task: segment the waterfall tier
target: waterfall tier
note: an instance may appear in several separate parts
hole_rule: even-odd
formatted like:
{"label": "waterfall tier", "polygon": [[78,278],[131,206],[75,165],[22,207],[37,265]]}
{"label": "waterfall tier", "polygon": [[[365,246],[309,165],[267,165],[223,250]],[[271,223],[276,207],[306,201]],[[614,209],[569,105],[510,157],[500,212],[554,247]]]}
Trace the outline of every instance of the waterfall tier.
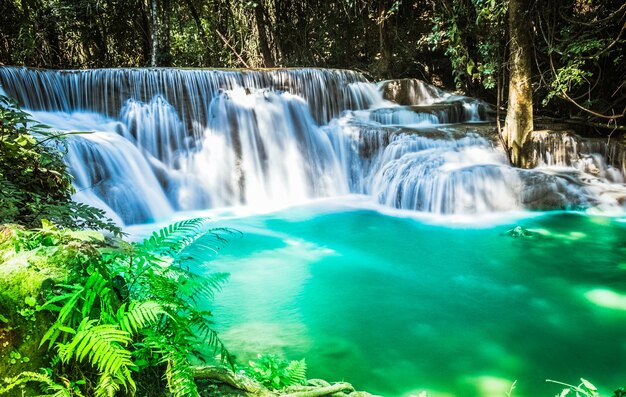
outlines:
{"label": "waterfall tier", "polygon": [[[16,98],[39,121],[61,131],[92,131],[88,134],[68,137],[67,161],[77,189],[77,199],[105,209],[110,215],[128,224],[153,221],[170,216],[173,211],[240,205],[267,207],[292,204],[311,198],[357,193],[369,195],[382,204],[398,208],[442,214],[475,214],[522,209],[582,208],[592,206],[620,206],[625,195],[623,172],[612,157],[624,155],[612,146],[583,142],[569,135],[535,136],[536,170],[511,169],[497,139],[493,139],[493,127],[484,125],[488,106],[476,100],[448,93],[417,80],[371,84],[357,72],[313,69],[255,71],[140,69],[112,69],[77,71],[54,71],[0,67],[0,91]],[[384,96],[401,104],[385,101]]]}
{"label": "waterfall tier", "polygon": [[161,96],[178,111],[182,119],[190,123],[206,121],[211,100],[219,91],[237,88],[279,90],[301,96],[309,106],[313,116],[318,123],[326,123],[346,109],[364,109],[371,106],[371,88],[357,83],[368,83],[361,74],[354,71],[321,69],[284,69],[261,71],[158,69],[106,69],[57,71],[24,68],[2,67],[0,71],[0,81],[8,95],[18,98],[24,107],[33,110],[62,111],[66,112],[87,111],[102,113],[115,118],[128,99],[148,103],[157,96]]}

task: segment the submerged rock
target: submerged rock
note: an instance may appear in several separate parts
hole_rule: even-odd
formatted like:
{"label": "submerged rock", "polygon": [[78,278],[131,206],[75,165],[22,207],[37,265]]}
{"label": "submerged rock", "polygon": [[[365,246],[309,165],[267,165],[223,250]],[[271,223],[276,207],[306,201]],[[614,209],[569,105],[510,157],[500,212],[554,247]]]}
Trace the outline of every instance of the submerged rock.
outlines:
{"label": "submerged rock", "polygon": [[512,229],[508,230],[505,234],[512,237],[519,238],[528,238],[536,236],[537,234],[529,230],[524,228],[521,226],[517,226]]}

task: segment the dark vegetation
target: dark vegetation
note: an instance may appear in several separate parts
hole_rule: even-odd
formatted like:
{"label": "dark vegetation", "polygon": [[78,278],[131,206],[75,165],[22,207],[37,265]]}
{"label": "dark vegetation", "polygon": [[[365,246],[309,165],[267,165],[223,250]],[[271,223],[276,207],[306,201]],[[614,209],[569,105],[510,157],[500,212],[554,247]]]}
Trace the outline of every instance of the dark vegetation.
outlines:
{"label": "dark vegetation", "polygon": [[105,219],[103,211],[71,200],[71,195],[74,191],[63,157],[65,148],[62,134],[48,131],[47,126],[36,123],[9,98],[0,95],[0,222],[5,223],[17,223],[26,227],[40,227],[43,220],[52,221],[62,227],[86,227],[106,230],[118,236],[122,231],[109,219]]}
{"label": "dark vegetation", "polygon": [[132,67],[146,66],[255,68],[268,67],[323,67],[356,69],[375,79],[413,77],[483,98],[507,112],[506,122],[500,129],[503,143],[514,166],[529,167],[527,138],[534,128],[533,114],[580,126],[590,132],[606,136],[626,130],[626,58],[626,6],[622,0],[569,0],[565,1],[497,0],[342,0],[338,1],[262,0],[248,1],[96,0],[6,0],[0,6],[0,64],[55,68]]}
{"label": "dark vegetation", "polygon": [[[6,0],[0,4],[0,64],[53,68],[129,67],[150,66],[197,67],[291,67],[307,66],[357,69],[375,78],[417,77],[495,102],[499,91],[505,104],[509,54],[508,1],[476,0],[342,0],[338,1],[260,0],[251,1],[93,0]],[[622,0],[593,0],[541,1],[517,0],[524,19],[517,21],[529,35],[533,96],[542,113],[560,117],[576,115],[598,122],[612,121],[622,125],[626,102],[626,60],[624,56],[626,8]]]}

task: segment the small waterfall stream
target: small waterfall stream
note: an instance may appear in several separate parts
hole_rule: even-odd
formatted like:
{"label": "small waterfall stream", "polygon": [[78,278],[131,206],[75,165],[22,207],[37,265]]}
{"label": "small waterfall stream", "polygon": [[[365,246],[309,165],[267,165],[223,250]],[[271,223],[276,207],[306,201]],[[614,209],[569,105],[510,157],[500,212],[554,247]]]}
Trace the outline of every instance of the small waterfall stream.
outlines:
{"label": "small waterfall stream", "polygon": [[[263,207],[293,204],[311,198],[357,193],[369,195],[382,204],[398,208],[444,214],[475,214],[522,209],[580,208],[592,206],[619,207],[624,193],[624,172],[605,160],[611,149],[579,144],[573,137],[558,141],[553,137],[537,140],[535,156],[541,168],[521,171],[508,166],[504,153],[480,121],[485,121],[485,105],[476,100],[453,95],[418,81],[384,82],[379,86],[369,83],[358,72],[314,69],[258,71],[229,71],[149,69],[112,69],[77,71],[52,71],[0,66],[0,85],[6,94],[16,98],[39,121],[63,131],[89,131],[93,133],[68,138],[68,164],[76,181],[77,199],[105,209],[112,217],[126,224],[150,222],[170,216],[173,211],[240,205]],[[383,94],[397,102],[384,101]]]}

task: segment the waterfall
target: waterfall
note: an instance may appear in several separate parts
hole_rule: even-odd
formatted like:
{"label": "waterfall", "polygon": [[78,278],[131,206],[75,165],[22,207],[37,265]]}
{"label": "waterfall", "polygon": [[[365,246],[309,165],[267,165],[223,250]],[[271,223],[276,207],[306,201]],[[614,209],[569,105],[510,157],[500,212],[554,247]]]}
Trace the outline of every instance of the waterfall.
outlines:
{"label": "waterfall", "polygon": [[221,206],[236,203],[257,205],[288,204],[309,198],[346,193],[345,183],[335,176],[341,174],[328,137],[319,131],[303,99],[288,93],[278,93],[266,90],[252,91],[241,88],[221,93],[212,102],[209,112],[209,119],[201,149],[191,156],[186,166],[187,172],[195,175],[202,181],[214,200],[212,205]]}
{"label": "waterfall", "polygon": [[546,167],[570,167],[612,182],[623,183],[626,172],[626,154],[621,143],[615,140],[581,138],[569,133],[560,133],[534,132],[532,136],[531,144],[533,145],[533,162]]}
{"label": "waterfall", "polygon": [[346,109],[368,108],[371,104],[371,90],[359,88],[358,83],[368,83],[361,74],[353,71],[317,69],[287,69],[263,71],[195,70],[165,69],[106,69],[59,71],[9,67],[1,67],[0,80],[7,94],[17,98],[24,107],[33,110],[64,111],[89,111],[101,113],[113,117],[117,117],[124,103],[130,99],[147,103],[157,96],[161,96],[179,112],[182,120],[205,122],[212,98],[222,90],[229,90],[239,87],[254,89],[268,89],[284,91],[300,96],[306,101],[315,120],[319,123],[326,123]]}
{"label": "waterfall", "polygon": [[491,127],[483,123],[489,107],[480,101],[446,92],[414,79],[372,84],[356,71],[309,69],[257,71],[148,69],[107,69],[76,71],[54,71],[0,66],[0,90],[17,99],[35,119],[62,131],[86,131],[90,133],[67,137],[67,163],[75,179],[76,199],[100,207],[121,223],[132,224],[168,218],[175,211],[242,205],[265,208],[296,203],[307,199],[356,193],[368,195],[381,204],[398,208],[442,214],[475,214],[522,209],[578,208],[601,205],[620,206],[626,196],[623,186],[623,152],[614,145],[600,145],[565,135],[534,136],[536,170],[511,169]]}

